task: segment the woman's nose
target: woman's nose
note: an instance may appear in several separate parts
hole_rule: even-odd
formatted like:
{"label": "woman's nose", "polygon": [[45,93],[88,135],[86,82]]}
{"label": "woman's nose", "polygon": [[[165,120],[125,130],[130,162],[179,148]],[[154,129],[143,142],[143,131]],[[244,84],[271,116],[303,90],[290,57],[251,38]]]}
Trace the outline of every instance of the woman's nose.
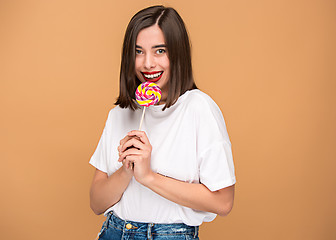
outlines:
{"label": "woman's nose", "polygon": [[155,61],[154,56],[150,55],[152,54],[147,54],[145,59],[145,63],[144,65],[146,66],[143,66],[147,69],[150,69],[155,67]]}

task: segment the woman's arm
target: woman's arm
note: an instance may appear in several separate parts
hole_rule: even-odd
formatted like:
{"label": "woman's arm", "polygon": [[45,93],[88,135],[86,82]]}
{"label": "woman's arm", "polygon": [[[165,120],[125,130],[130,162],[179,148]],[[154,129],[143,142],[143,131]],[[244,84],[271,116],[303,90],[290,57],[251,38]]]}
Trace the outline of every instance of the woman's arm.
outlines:
{"label": "woman's arm", "polygon": [[152,172],[152,174],[142,181],[142,184],[163,197],[178,204],[197,210],[215,213],[221,216],[225,216],[229,214],[233,206],[235,185],[212,192],[206,186],[202,184],[192,183],[188,183],[164,176],[157,173]]}
{"label": "woman's arm", "polygon": [[126,165],[120,168],[109,177],[106,173],[101,171],[97,169],[96,170],[92,183],[90,191],[90,206],[94,213],[98,215],[103,213],[107,209],[112,206],[120,200],[130,181],[133,175],[132,170],[126,168]]}
{"label": "woman's arm", "polygon": [[[188,183],[164,176],[154,172],[150,169],[151,146],[145,133],[141,131],[132,131],[127,135],[132,136],[137,136],[138,139],[134,138],[126,141],[121,141],[121,146],[118,148],[121,154],[119,160],[126,164],[130,162],[134,162],[134,175],[137,181],[163,197],[178,204],[197,210],[211,212],[215,213],[221,216],[227,215],[232,209],[234,198],[234,186],[235,185],[212,192],[204,184]],[[129,146],[134,146],[135,148],[126,150]]]}

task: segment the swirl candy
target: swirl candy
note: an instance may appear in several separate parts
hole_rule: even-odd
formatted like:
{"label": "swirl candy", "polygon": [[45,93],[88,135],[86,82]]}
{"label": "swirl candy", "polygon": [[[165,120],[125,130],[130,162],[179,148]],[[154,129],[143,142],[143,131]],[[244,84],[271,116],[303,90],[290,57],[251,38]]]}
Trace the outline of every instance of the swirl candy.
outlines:
{"label": "swirl candy", "polygon": [[154,83],[150,82],[145,82],[141,84],[140,84],[136,90],[135,94],[136,98],[136,102],[137,101],[139,105],[146,107],[153,105],[159,102],[161,98],[161,91],[159,87],[159,86]]}

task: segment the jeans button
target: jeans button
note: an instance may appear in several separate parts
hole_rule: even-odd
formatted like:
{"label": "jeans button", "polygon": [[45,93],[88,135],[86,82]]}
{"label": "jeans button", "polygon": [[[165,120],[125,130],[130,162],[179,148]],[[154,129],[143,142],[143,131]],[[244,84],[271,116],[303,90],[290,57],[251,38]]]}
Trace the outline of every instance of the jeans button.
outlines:
{"label": "jeans button", "polygon": [[128,229],[132,229],[133,226],[129,223],[127,224],[126,225],[127,230]]}

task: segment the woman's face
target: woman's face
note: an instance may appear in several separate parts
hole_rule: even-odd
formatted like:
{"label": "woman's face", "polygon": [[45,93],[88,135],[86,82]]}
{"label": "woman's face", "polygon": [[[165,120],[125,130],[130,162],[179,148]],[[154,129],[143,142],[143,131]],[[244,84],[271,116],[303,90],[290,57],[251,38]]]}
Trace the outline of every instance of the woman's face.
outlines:
{"label": "woman's face", "polygon": [[169,79],[170,70],[168,54],[163,33],[161,29],[157,25],[153,25],[140,31],[137,37],[136,42],[136,49],[135,68],[136,74],[139,80],[143,82],[147,81],[156,83],[161,89],[162,93],[162,97],[160,103],[164,103],[168,95],[167,83]]}

